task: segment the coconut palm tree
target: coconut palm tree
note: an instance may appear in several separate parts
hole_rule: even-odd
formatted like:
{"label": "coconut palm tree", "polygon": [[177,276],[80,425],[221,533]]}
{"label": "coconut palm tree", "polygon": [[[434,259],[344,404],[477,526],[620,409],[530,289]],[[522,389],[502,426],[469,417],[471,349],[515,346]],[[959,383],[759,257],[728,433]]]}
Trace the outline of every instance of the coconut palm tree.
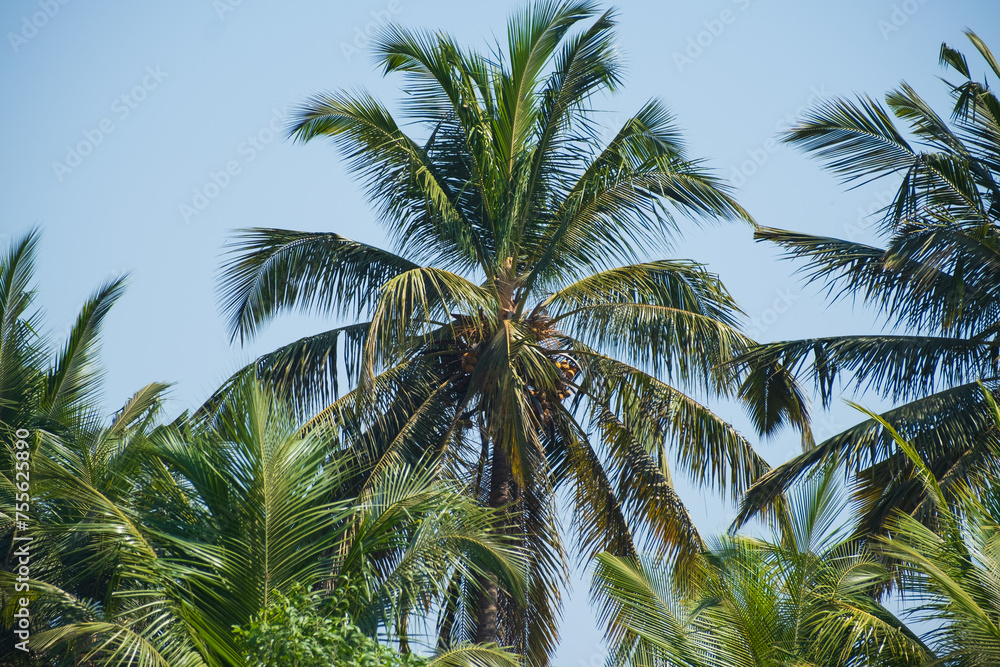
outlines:
{"label": "coconut palm tree", "polygon": [[[17,553],[29,538],[31,573],[40,577],[60,562],[59,555],[66,552],[67,541],[53,536],[40,529],[39,521],[58,509],[48,504],[34,463],[44,459],[45,442],[84,441],[113,460],[116,450],[111,441],[121,438],[124,432],[141,428],[151,407],[167,386],[153,383],[139,392],[118,414],[115,424],[95,441],[93,427],[98,419],[102,368],[96,363],[103,321],[124,290],[124,277],[106,281],[86,301],[63,342],[56,347],[45,332],[42,311],[30,311],[34,294],[34,266],[41,233],[36,229],[14,240],[0,258],[0,427],[4,444],[0,454],[0,546],[3,556],[2,576],[6,579],[16,571],[22,556]],[[82,584],[79,591],[85,597],[104,586],[112,575],[105,568],[97,568]],[[121,491],[122,485],[108,467],[95,465],[88,473],[107,483],[109,495]],[[11,583],[1,593],[6,625],[14,608],[12,600],[22,597]],[[2,658],[14,665],[29,658],[9,644],[2,648]],[[37,632],[44,628],[39,616],[32,614],[30,631]],[[71,555],[60,564],[63,571],[74,568]],[[30,492],[26,502],[20,485],[29,480]],[[25,449],[14,447],[21,440]],[[28,593],[34,605],[37,596]]]}
{"label": "coconut palm tree", "polygon": [[101,370],[95,361],[99,346],[101,326],[106,315],[124,292],[126,277],[111,278],[92,293],[77,316],[65,340],[55,349],[45,332],[41,311],[30,311],[35,291],[34,268],[41,235],[39,230],[33,229],[10,244],[0,259],[0,428],[7,443],[13,442],[15,430],[25,429],[37,434],[42,431],[58,434],[80,422],[84,415],[95,406],[100,393]]}
{"label": "coconut palm tree", "polygon": [[[103,321],[124,290],[124,277],[107,281],[88,298],[64,341],[58,346],[53,345],[45,330],[41,310],[32,310],[35,260],[41,234],[35,229],[12,241],[0,257],[0,435],[3,443],[0,450],[0,572],[7,576],[20,565],[21,556],[14,553],[31,538],[31,572],[40,573],[50,564],[48,556],[58,553],[61,545],[42,532],[37,532],[33,521],[45,507],[34,503],[37,479],[32,463],[44,439],[71,438],[94,418],[100,395],[101,368],[95,364]],[[11,584],[0,593],[0,602],[9,615],[2,621],[9,625],[14,606],[11,600],[21,597]],[[1,649],[4,659],[12,662],[26,657],[9,643]],[[157,393],[165,388],[161,385],[151,385],[144,392]],[[24,502],[23,484],[30,483],[29,502]],[[24,442],[24,450],[14,447],[18,441]]]}
{"label": "coconut palm tree", "polygon": [[593,585],[604,605],[599,609],[611,640],[611,664],[633,667],[665,664],[695,667],[738,665],[761,667],[788,665],[831,667],[928,664],[937,657],[918,636],[873,597],[891,578],[872,551],[857,544],[843,528],[836,528],[847,506],[831,465],[814,478],[790,491],[780,530],[771,541],[741,536],[721,537],[705,552],[696,575],[679,588],[663,563],[650,559],[635,560],[600,554]]}
{"label": "coconut palm tree", "polygon": [[1000,499],[994,486],[983,499],[968,493],[960,513],[951,511],[947,505],[941,505],[942,529],[932,531],[912,517],[900,514],[889,521],[893,537],[884,541],[882,547],[886,554],[901,563],[908,594],[919,603],[913,611],[913,619],[929,629],[925,640],[941,658],[940,664],[983,667],[1000,663],[1000,605],[996,593],[1000,586]]}
{"label": "coconut palm tree", "polygon": [[[275,315],[293,308],[349,319],[350,324],[289,344],[246,369],[292,396],[303,409],[335,422],[369,451],[370,467],[361,487],[400,463],[434,452],[447,475],[465,482],[485,506],[508,509],[531,558],[527,606],[518,605],[488,577],[478,598],[459,580],[439,626],[444,644],[455,639],[498,640],[542,665],[555,647],[560,582],[566,579],[566,554],[557,525],[555,499],[562,488],[571,502],[581,559],[601,551],[635,554],[634,536],[640,527],[662,554],[688,560],[703,544],[671,482],[672,458],[698,483],[736,495],[769,468],[744,437],[694,397],[735,393],[739,377],[723,364],[752,345],[737,329],[738,308],[717,277],[692,261],[658,258],[679,230],[679,217],[751,220],[719,181],[686,153],[677,126],[661,101],[649,101],[605,142],[595,119],[594,99],[621,86],[614,12],[599,13],[593,2],[537,2],[510,19],[506,41],[487,54],[466,49],[446,34],[389,27],[373,42],[385,74],[400,73],[407,84],[402,120],[366,92],[334,92],[310,98],[297,113],[290,134],[301,142],[327,137],[340,149],[372,200],[397,247],[391,252],[335,234],[252,228],[240,234],[224,267],[220,291],[234,339],[246,340]],[[742,389],[762,430],[770,432],[785,419],[801,423],[806,417],[796,388],[779,372]],[[338,399],[338,374],[345,369],[353,387]]]}
{"label": "coconut palm tree", "polygon": [[[899,188],[878,229],[886,243],[880,247],[841,239],[763,228],[755,236],[786,248],[791,256],[805,259],[810,280],[821,281],[835,297],[858,298],[878,308],[891,331],[883,334],[827,337],[765,344],[743,357],[755,376],[766,374],[768,365],[777,364],[813,379],[825,406],[835,394],[835,381],[849,379],[857,390],[870,390],[902,404],[883,415],[926,459],[949,499],[963,483],[979,489],[991,485],[1000,467],[995,448],[996,428],[987,409],[987,393],[1000,390],[998,355],[1000,258],[1000,102],[985,82],[977,82],[964,55],[945,44],[941,48],[941,61],[963,77],[961,83],[948,84],[954,105],[949,123],[906,83],[886,96],[887,108],[869,98],[826,102],[785,136],[786,141],[814,153],[844,181],[862,183],[887,178]],[[855,495],[861,507],[858,530],[862,534],[880,533],[897,509],[933,521],[935,514],[909,460],[876,419],[868,419],[766,474],[744,498],[739,523],[765,507],[799,476],[836,456],[856,477]],[[985,44],[971,31],[966,34],[993,73],[1000,77],[1000,65]],[[911,138],[898,128],[893,116],[908,127]]]}
{"label": "coconut palm tree", "polygon": [[[287,406],[252,384],[232,388],[228,404],[209,418],[161,424],[161,402],[168,386],[156,382],[138,391],[108,422],[100,409],[100,324],[122,292],[122,280],[106,282],[86,303],[63,345],[51,352],[39,313],[30,313],[34,259],[39,237],[36,230],[15,241],[0,259],[0,425],[6,432],[0,476],[0,539],[4,562],[0,575],[0,604],[6,629],[21,597],[30,599],[31,656],[6,641],[0,651],[2,664],[76,664],[244,665],[244,654],[231,628],[246,623],[278,592],[346,577],[354,585],[349,611],[373,638],[382,630],[406,643],[408,620],[438,603],[456,571],[471,579],[487,571],[500,574],[505,586],[523,596],[522,562],[507,538],[495,536],[496,514],[480,507],[462,491],[434,480],[433,466],[400,466],[378,480],[362,498],[348,494],[357,464],[353,451],[338,448],[323,428],[302,432]],[[433,657],[430,665],[510,665],[513,656],[488,646],[458,645]],[[30,588],[15,580],[25,536],[30,538]],[[16,469],[30,476],[29,500],[19,499]]]}
{"label": "coconut palm tree", "polygon": [[[253,384],[235,389],[227,406],[208,424],[177,423],[150,428],[149,413],[156,408],[156,394],[142,391],[118,415],[112,427],[92,432],[90,439],[44,440],[33,458],[36,506],[43,508],[34,531],[47,535],[52,548],[34,550],[32,615],[40,626],[32,636],[32,650],[56,663],[63,657],[103,664],[244,665],[245,653],[232,629],[247,625],[274,601],[275,594],[318,587],[327,580],[350,581],[356,593],[346,600],[351,617],[373,638],[382,630],[406,643],[408,617],[438,603],[456,570],[473,579],[487,571],[500,574],[506,588],[522,592],[521,559],[505,537],[494,538],[495,513],[481,507],[464,493],[435,481],[432,468],[397,467],[378,481],[363,499],[341,495],[352,473],[350,451],[331,456],[331,444],[321,428],[303,432],[287,407]],[[459,646],[429,664],[510,664],[510,656],[494,648]]]}
{"label": "coconut palm tree", "polygon": [[[869,413],[885,430],[912,464],[916,481],[924,488],[929,503],[938,517],[935,531],[916,518],[899,511],[887,521],[891,536],[880,538],[876,543],[878,549],[900,566],[906,598],[917,605],[909,613],[926,630],[924,639],[940,656],[934,664],[969,666],[995,665],[1000,661],[1000,601],[997,596],[1000,585],[1000,489],[995,484],[983,489],[960,483],[949,497],[931,467],[912,442],[908,441],[882,417]],[[990,393],[984,389],[986,409],[994,423],[1000,424],[1000,409]]]}
{"label": "coconut palm tree", "polygon": [[34,230],[10,244],[0,262],[0,428],[5,442],[11,442],[15,431],[28,423],[34,393],[40,389],[42,375],[39,370],[43,365],[43,348],[37,334],[40,316],[27,314],[33,299],[32,281],[34,270],[34,259],[39,237],[38,231]]}

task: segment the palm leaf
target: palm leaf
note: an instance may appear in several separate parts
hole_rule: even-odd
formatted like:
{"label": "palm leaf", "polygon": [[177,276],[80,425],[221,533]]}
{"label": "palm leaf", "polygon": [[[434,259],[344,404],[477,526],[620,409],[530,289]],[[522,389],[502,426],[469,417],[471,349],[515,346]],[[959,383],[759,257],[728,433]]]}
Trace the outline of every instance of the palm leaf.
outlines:
{"label": "palm leaf", "polygon": [[374,305],[380,287],[388,280],[417,266],[412,262],[388,252],[330,233],[308,233],[271,229],[250,229],[241,233],[230,252],[233,256],[222,268],[223,279],[219,288],[232,337],[244,340],[254,335],[259,326],[283,310],[291,307],[329,315],[352,314],[369,311]]}

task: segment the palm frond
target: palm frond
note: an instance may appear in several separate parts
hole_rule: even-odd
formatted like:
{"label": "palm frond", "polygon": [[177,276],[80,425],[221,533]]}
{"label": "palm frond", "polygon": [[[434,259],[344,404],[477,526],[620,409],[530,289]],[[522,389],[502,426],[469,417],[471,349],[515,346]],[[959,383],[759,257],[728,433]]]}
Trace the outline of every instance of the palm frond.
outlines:
{"label": "palm frond", "polygon": [[698,665],[708,656],[687,622],[687,612],[681,607],[663,570],[650,562],[642,562],[609,554],[598,555],[591,590],[592,601],[598,606],[599,622],[605,626],[610,645],[618,649],[612,653],[612,664],[633,667],[658,664]]}
{"label": "palm frond", "polygon": [[414,263],[386,251],[330,233],[311,233],[272,229],[250,229],[242,231],[229,253],[233,256],[222,268],[222,281],[219,288],[224,314],[228,317],[231,337],[243,341],[253,336],[261,325],[283,310],[294,307],[304,311],[332,315],[353,315],[370,311],[374,305],[380,288],[387,280],[418,267]]}
{"label": "palm frond", "polygon": [[727,493],[740,494],[771,468],[754,450],[750,443],[732,426],[694,399],[668,384],[635,368],[601,355],[590,353],[587,357],[586,377],[580,388],[599,406],[606,406],[623,423],[630,433],[662,467],[672,453],[682,468],[696,482]]}
{"label": "palm frond", "polygon": [[40,239],[40,231],[33,230],[12,242],[0,259],[0,428],[12,430],[28,423],[28,405],[36,399],[42,377],[38,369],[42,367],[43,342],[36,333],[41,328],[38,314],[26,315],[34,296],[33,280],[37,247]]}
{"label": "palm frond", "polygon": [[826,406],[831,401],[837,379],[849,373],[856,390],[872,389],[893,399],[911,398],[981,377],[994,377],[992,360],[994,343],[952,337],[889,335],[849,335],[764,344],[745,353],[739,360],[750,374],[767,374],[771,365],[778,364],[793,373],[801,372],[812,379]]}
{"label": "palm frond", "polygon": [[[997,265],[994,251],[972,234],[937,224],[908,227],[903,234],[893,238],[885,249],[844,240],[772,229],[760,229],[756,238],[776,243],[788,249],[788,256],[807,259],[807,264],[802,269],[809,282],[822,282],[827,294],[835,298],[860,297],[898,325],[939,331],[943,334],[967,335],[977,333],[995,324],[998,316],[993,278]],[[976,262],[966,261],[963,253],[968,250],[978,255]]]}
{"label": "palm frond", "polygon": [[[770,508],[792,484],[820,465],[836,461],[856,477],[855,498],[860,502],[858,524],[860,534],[880,532],[896,510],[915,511],[924,499],[924,489],[919,481],[913,478],[912,462],[904,453],[898,450],[892,437],[879,420],[869,419],[830,438],[808,451],[766,473],[743,496],[734,527],[742,526],[753,516]],[[995,425],[980,383],[973,382],[936,393],[882,413],[879,418],[890,424],[925,458],[950,495],[970,484],[975,486],[986,484],[996,474],[997,464],[993,451]],[[995,383],[989,383],[989,391],[996,392]]]}
{"label": "palm frond", "polygon": [[409,269],[389,280],[381,288],[377,305],[373,313],[365,346],[363,372],[367,373],[361,380],[371,376],[372,372],[390,359],[396,350],[414,340],[429,341],[431,334],[442,326],[452,326],[451,312],[483,313],[478,320],[470,320],[478,331],[491,323],[488,319],[495,311],[492,295],[488,291],[457,274],[431,267]]}
{"label": "palm frond", "polygon": [[428,663],[428,667],[517,667],[521,664],[520,657],[499,647],[469,643],[450,646],[435,653]]}
{"label": "palm frond", "polygon": [[67,340],[55,359],[48,375],[44,392],[39,404],[38,412],[50,424],[67,423],[74,412],[90,408],[99,395],[97,391],[102,375],[95,358],[98,346],[101,326],[110,309],[125,291],[125,277],[107,281],[89,297],[75,320]]}
{"label": "palm frond", "polygon": [[916,153],[895,126],[890,116],[879,103],[868,97],[859,97],[857,101],[837,100],[822,103],[786,134],[782,141],[799,146],[815,154],[828,168],[847,182],[870,177],[879,177],[889,173],[905,172],[912,166]]}

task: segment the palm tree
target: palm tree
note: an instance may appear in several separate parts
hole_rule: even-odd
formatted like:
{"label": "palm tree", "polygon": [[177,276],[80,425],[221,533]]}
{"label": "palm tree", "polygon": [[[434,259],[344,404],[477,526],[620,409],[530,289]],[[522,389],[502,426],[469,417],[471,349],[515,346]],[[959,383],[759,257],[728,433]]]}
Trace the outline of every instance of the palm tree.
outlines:
{"label": "palm tree", "polygon": [[925,640],[941,655],[942,664],[984,667],[1000,663],[1000,603],[995,592],[1000,588],[1000,500],[994,486],[983,499],[967,494],[961,513],[952,512],[946,505],[940,505],[944,528],[935,533],[912,517],[900,514],[890,521],[893,537],[881,544],[885,553],[902,564],[907,589],[920,604],[913,612],[914,618],[930,629]]}
{"label": "palm tree", "polygon": [[[87,299],[63,343],[56,348],[44,330],[42,311],[30,311],[34,294],[34,266],[41,235],[36,228],[13,241],[0,258],[0,424],[4,445],[0,453],[0,548],[4,557],[0,576],[11,577],[21,559],[15,551],[24,544],[23,537],[31,538],[31,574],[38,578],[54,567],[69,543],[42,530],[39,521],[54,510],[39,483],[39,470],[34,464],[44,458],[45,443],[84,442],[112,460],[117,452],[113,442],[139,428],[148,418],[150,409],[167,386],[153,383],[142,390],[119,412],[114,426],[99,433],[92,428],[98,420],[102,371],[96,361],[103,321],[124,290],[125,277],[106,281]],[[115,482],[117,471],[97,465],[89,471],[93,479],[107,482],[109,495],[121,490],[121,484]],[[106,568],[97,568],[79,590],[85,597],[106,583],[110,575]],[[9,613],[3,622],[8,625],[14,608],[13,600],[22,597],[11,584],[0,593],[3,608]],[[3,647],[2,659],[15,663],[27,657],[9,644]],[[28,475],[31,483],[27,510],[18,484]],[[32,633],[44,628],[38,616],[32,615]],[[69,570],[76,565],[70,556],[58,567]],[[27,471],[22,460],[15,459],[15,452],[30,456]],[[29,516],[26,527],[16,521],[18,513]],[[27,449],[16,450],[13,444],[22,439]],[[13,436],[27,431],[25,438]],[[18,462],[22,476],[16,476]]]}
{"label": "palm tree", "polygon": [[[280,595],[302,587],[315,588],[328,579],[351,582],[357,593],[348,599],[350,616],[372,637],[381,629],[407,643],[407,617],[437,603],[457,571],[472,579],[486,571],[499,573],[509,590],[522,591],[521,559],[504,538],[494,538],[495,513],[476,505],[465,493],[434,481],[432,471],[399,466],[381,479],[364,499],[341,494],[353,472],[349,449],[331,456],[331,443],[321,428],[303,432],[287,406],[252,384],[235,389],[227,406],[207,424],[181,422],[150,428],[149,413],[157,406],[154,392],[138,394],[118,415],[114,424],[85,439],[44,441],[34,460],[38,505],[49,509],[35,529],[48,535],[55,548],[40,551],[32,612],[43,626],[32,638],[32,648],[55,662],[62,656],[103,664],[244,665],[244,652],[232,628],[245,626]],[[489,647],[460,646],[437,657],[429,665],[510,664],[510,656]]]}
{"label": "palm tree", "polygon": [[661,562],[647,559],[635,560],[600,554],[593,589],[604,602],[600,611],[611,641],[611,664],[633,667],[665,664],[695,667],[734,665],[761,667],[784,665],[843,667],[851,665],[925,665],[936,657],[918,636],[873,597],[890,579],[890,574],[871,550],[858,546],[843,529],[836,528],[847,506],[837,485],[834,467],[828,466],[814,478],[792,490],[780,530],[772,541],[740,536],[719,538],[704,555],[698,572],[680,588]]}
{"label": "palm tree", "polygon": [[[1000,261],[1000,103],[988,86],[975,80],[964,55],[944,43],[940,61],[958,72],[965,80],[948,86],[955,103],[949,124],[905,83],[885,97],[890,112],[870,98],[826,102],[786,135],[785,140],[813,152],[848,183],[890,178],[899,188],[879,227],[885,247],[774,229],[759,229],[755,237],[782,245],[792,256],[806,258],[810,280],[823,281],[830,294],[859,298],[879,309],[894,333],[816,338],[763,345],[743,357],[753,376],[766,375],[768,365],[777,364],[813,378],[825,406],[833,398],[835,381],[846,376],[857,390],[871,390],[891,400],[907,402],[881,415],[922,453],[950,500],[965,482],[975,488],[990,486],[1000,468],[994,447],[996,428],[987,409],[988,393],[1000,390],[998,366]],[[770,504],[794,480],[816,466],[837,457],[856,477],[855,496],[861,507],[857,532],[864,535],[881,533],[897,509],[933,522],[935,515],[923,488],[914,476],[912,464],[877,419],[868,419],[766,474],[744,498],[738,524]],[[966,34],[995,75],[1000,76],[1000,65],[985,44],[971,31]],[[897,128],[892,116],[909,126],[911,141]]]}
{"label": "palm tree", "polygon": [[[224,268],[220,290],[234,339],[246,340],[277,313],[294,308],[348,318],[352,323],[283,347],[246,369],[293,397],[304,411],[320,411],[316,421],[332,420],[369,452],[370,466],[361,488],[401,463],[435,453],[445,474],[468,485],[484,505],[508,510],[531,558],[527,607],[517,604],[488,576],[478,597],[460,580],[440,622],[442,643],[457,639],[498,640],[542,665],[556,646],[559,588],[568,568],[554,505],[561,488],[571,500],[581,559],[605,550],[633,555],[633,535],[640,526],[662,553],[688,560],[703,544],[671,482],[671,457],[700,484],[737,495],[769,468],[744,437],[685,390],[725,396],[738,386],[737,375],[723,365],[752,344],[735,328],[740,311],[717,277],[692,261],[646,258],[661,251],[679,231],[676,216],[751,220],[718,180],[686,155],[677,127],[662,102],[650,100],[606,142],[601,142],[592,101],[622,83],[612,11],[600,14],[592,2],[537,2],[509,20],[507,43],[486,54],[462,48],[449,35],[388,27],[374,44],[383,72],[403,74],[408,94],[403,110],[412,137],[385,106],[365,92],[320,94],[304,103],[290,132],[299,141],[330,137],[364,185],[397,246],[392,252],[333,234],[255,228],[241,233]],[[761,429],[770,432],[784,420],[804,421],[799,394],[784,373],[743,389]],[[338,399],[339,354],[353,389]],[[456,614],[475,623],[456,623]]]}
{"label": "palm tree", "polygon": [[40,315],[26,315],[33,299],[32,281],[34,270],[34,259],[39,239],[38,231],[34,230],[10,244],[0,262],[0,427],[5,442],[13,442],[16,429],[24,428],[30,418],[30,407],[41,385],[44,350],[37,334],[40,327]]}
{"label": "palm tree", "polygon": [[[100,392],[101,369],[95,363],[103,320],[124,290],[124,277],[107,281],[88,298],[63,343],[57,349],[45,333],[42,312],[31,309],[34,295],[34,267],[41,234],[35,229],[12,241],[0,257],[0,436],[3,440],[0,457],[0,572],[5,576],[16,570],[21,558],[14,552],[31,537],[32,573],[42,573],[51,562],[39,554],[57,554],[61,546],[32,523],[46,505],[35,503],[37,486],[36,472],[30,464],[38,454],[43,439],[73,438],[95,416]],[[3,623],[9,624],[14,608],[12,600],[21,598],[12,585],[0,592],[0,603],[8,613]],[[2,650],[4,658],[11,662],[25,657],[8,643]],[[25,480],[31,484],[31,501],[25,505],[23,489],[17,489]],[[146,392],[162,392],[163,385],[151,385]],[[30,457],[28,468],[14,455]],[[17,450],[14,444],[21,439],[26,445],[25,449]],[[31,631],[37,631],[37,619],[33,617]]]}
{"label": "palm tree", "polygon": [[[36,290],[33,284],[36,255],[41,236],[40,231],[33,229],[10,244],[0,259],[0,429],[7,443],[14,442],[14,432],[22,428],[36,434],[43,432],[59,435],[84,420],[84,416],[95,407],[100,393],[101,371],[95,360],[99,348],[100,330],[107,313],[124,292],[126,276],[106,280],[87,300],[74,322],[65,341],[56,350],[46,334],[41,311],[30,311]],[[11,469],[5,457],[4,475]]]}
{"label": "palm tree", "polygon": [[[880,538],[876,544],[883,554],[900,565],[906,595],[917,604],[910,614],[927,629],[924,639],[936,652],[940,659],[933,664],[959,665],[963,667],[994,665],[1000,661],[1000,601],[997,596],[1000,585],[1000,489],[995,484],[981,490],[967,484],[958,484],[950,499],[928,463],[917,449],[880,416],[869,413],[885,430],[912,464],[916,481],[924,488],[929,504],[937,516],[936,532],[913,516],[898,511],[888,522],[890,536]],[[984,389],[986,409],[995,424],[1000,424],[1000,409],[990,393]]]}
{"label": "palm tree", "polygon": [[[97,356],[102,321],[122,292],[122,280],[108,281],[87,301],[63,345],[54,352],[42,332],[42,315],[30,312],[34,260],[40,234],[35,230],[14,242],[0,260],[0,425],[8,435],[28,430],[27,449],[15,449],[16,437],[5,438],[0,473],[0,538],[4,561],[0,576],[0,603],[6,628],[21,596],[30,598],[32,655],[26,656],[7,641],[0,651],[2,664],[79,664],[242,665],[244,656],[231,628],[246,623],[278,592],[345,577],[360,591],[349,599],[350,612],[373,638],[382,629],[406,644],[408,619],[437,604],[457,571],[472,579],[486,571],[500,574],[506,587],[523,596],[522,560],[506,538],[495,536],[496,513],[483,509],[460,490],[433,480],[433,466],[401,466],[381,478],[363,498],[348,494],[357,464],[354,453],[331,440],[329,431],[315,427],[304,433],[286,405],[251,384],[232,388],[228,404],[206,419],[161,424],[161,404],[167,385],[154,383],[138,391],[108,423],[99,405],[101,369]],[[15,586],[23,528],[16,526],[15,514],[27,512],[17,497],[14,453],[30,454],[30,589],[18,591]],[[491,647],[459,645],[435,655],[430,665],[510,665],[513,656]]]}

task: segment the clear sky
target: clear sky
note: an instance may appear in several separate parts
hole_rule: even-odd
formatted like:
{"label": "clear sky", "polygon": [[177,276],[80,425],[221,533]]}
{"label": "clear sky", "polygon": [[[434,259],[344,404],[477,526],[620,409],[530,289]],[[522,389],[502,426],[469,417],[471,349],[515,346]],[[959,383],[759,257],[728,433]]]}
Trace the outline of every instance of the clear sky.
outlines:
{"label": "clear sky", "polygon": [[[402,0],[357,0],[347,3],[317,0],[175,0],[169,1],[3,0],[0,4],[0,81],[5,92],[0,163],[3,191],[0,236],[4,242],[37,224],[43,229],[38,300],[57,339],[62,338],[87,295],[106,277],[129,271],[130,287],[107,321],[103,356],[108,372],[105,397],[109,412],[150,381],[175,382],[171,413],[194,407],[235,368],[281,344],[331,327],[318,318],[283,317],[247,347],[230,346],[214,295],[222,247],[235,227],[256,226],[335,231],[362,241],[383,245],[385,234],[333,148],[324,142],[295,146],[280,135],[288,110],[314,92],[363,86],[390,103],[398,98],[400,81],[377,73],[365,49],[367,34],[386,20],[450,31],[467,44],[481,47],[504,32],[507,13],[521,3]],[[761,225],[874,241],[865,213],[883,204],[894,183],[877,183],[848,192],[814,161],[773,141],[777,132],[822,97],[866,93],[878,98],[904,79],[944,111],[937,52],[942,40],[965,51],[980,79],[984,68],[960,31],[971,27],[1000,53],[1000,3],[995,0],[842,0],[838,2],[733,0],[643,2],[619,1],[621,46],[630,66],[624,92],[598,103],[612,127],[652,96],[664,99],[675,113],[692,153],[740,186],[738,197]],[[748,329],[761,341],[870,331],[877,324],[873,315],[846,303],[829,308],[815,287],[804,286],[773,248],[754,243],[747,225],[726,224],[694,229],[662,255],[706,261],[722,278],[748,314]],[[558,665],[599,665],[600,647],[581,578],[568,605]],[[686,486],[682,490],[703,533],[724,531],[732,514],[725,502]],[[816,410],[816,432],[826,437],[860,420],[850,408],[837,404],[829,414]],[[788,433],[760,444],[760,452],[774,465],[798,451],[797,438]],[[720,403],[716,409],[749,434],[739,407]],[[860,400],[875,409],[884,405],[870,395]]]}

